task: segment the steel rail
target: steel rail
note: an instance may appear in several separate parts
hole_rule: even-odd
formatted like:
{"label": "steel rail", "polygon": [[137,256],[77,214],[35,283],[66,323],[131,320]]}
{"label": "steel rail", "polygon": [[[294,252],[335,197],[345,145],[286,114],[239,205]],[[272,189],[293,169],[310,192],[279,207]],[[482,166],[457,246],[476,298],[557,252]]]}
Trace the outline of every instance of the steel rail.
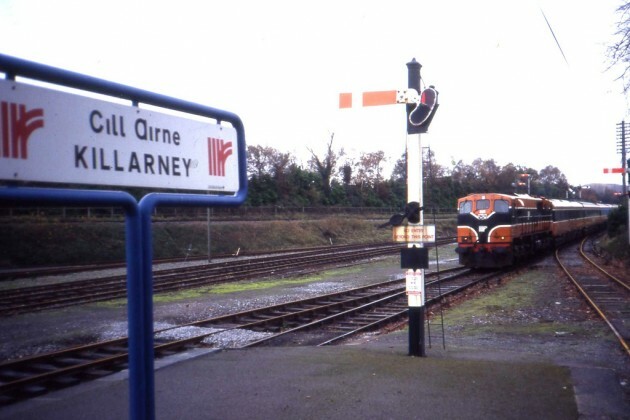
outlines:
{"label": "steel rail", "polygon": [[622,287],[628,291],[630,291],[630,287],[627,283],[608,272],[589,257],[588,257],[584,251],[584,245],[588,237],[581,242],[579,250],[581,256],[589,262],[592,266],[598,270],[604,275],[615,282]]}
{"label": "steel rail", "polygon": [[[584,298],[600,317],[608,326],[618,340],[628,356],[630,356],[630,347],[628,343],[618,330],[612,323],[607,316],[591,297],[574,276],[570,273],[568,269],[561,261],[559,255],[560,248],[555,251],[555,258],[559,265]],[[583,245],[587,238],[585,238],[580,245],[580,249],[582,249]]]}

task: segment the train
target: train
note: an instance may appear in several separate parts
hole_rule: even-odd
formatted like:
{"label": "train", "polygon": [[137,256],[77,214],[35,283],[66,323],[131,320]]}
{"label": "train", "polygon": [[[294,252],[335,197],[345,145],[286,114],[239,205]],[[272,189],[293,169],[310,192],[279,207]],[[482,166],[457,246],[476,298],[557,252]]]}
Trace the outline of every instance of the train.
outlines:
{"label": "train", "polygon": [[618,206],[606,204],[543,198],[526,194],[476,193],[458,199],[457,232],[457,252],[460,264],[470,268],[498,268],[512,265],[534,255],[548,251],[561,244],[601,229],[606,223],[608,214]]}

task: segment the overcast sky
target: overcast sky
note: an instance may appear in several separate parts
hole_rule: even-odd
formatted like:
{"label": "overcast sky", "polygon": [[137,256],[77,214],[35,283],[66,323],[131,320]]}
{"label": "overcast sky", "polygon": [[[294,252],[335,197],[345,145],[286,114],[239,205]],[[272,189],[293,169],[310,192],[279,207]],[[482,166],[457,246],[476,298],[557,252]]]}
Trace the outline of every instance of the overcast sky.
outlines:
{"label": "overcast sky", "polygon": [[[602,175],[602,168],[621,166],[616,144],[616,124],[628,117],[628,100],[623,94],[618,71],[607,71],[606,49],[613,40],[619,0],[558,0],[344,1],[340,0],[309,2],[268,0],[194,1],[151,1],[111,0],[106,2],[74,1],[0,0],[0,52],[234,112],[243,119],[248,144],[271,146],[294,154],[305,163],[311,148],[322,155],[333,132],[335,148],[343,148],[352,156],[383,149],[391,164],[403,154],[406,140],[404,105],[338,110],[338,93],[407,88],[407,64],[413,57],[422,64],[423,83],[437,86],[440,107],[427,134],[422,136],[422,146],[432,148],[439,163],[449,167],[459,159],[470,164],[475,158],[493,159],[500,165],[511,163],[539,170],[550,164],[559,168],[573,185],[595,182],[621,182],[620,175]],[[544,12],[563,51],[557,45],[543,16]]]}

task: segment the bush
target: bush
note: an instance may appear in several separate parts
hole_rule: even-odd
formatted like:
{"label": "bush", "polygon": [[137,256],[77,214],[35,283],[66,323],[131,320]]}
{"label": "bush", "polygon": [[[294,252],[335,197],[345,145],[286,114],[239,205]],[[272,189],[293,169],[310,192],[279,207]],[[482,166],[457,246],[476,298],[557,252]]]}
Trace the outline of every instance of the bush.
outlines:
{"label": "bush", "polygon": [[628,211],[627,206],[628,205],[624,204],[618,208],[614,210],[609,214],[608,221],[607,232],[609,237],[614,237],[623,232],[627,230],[627,217]]}

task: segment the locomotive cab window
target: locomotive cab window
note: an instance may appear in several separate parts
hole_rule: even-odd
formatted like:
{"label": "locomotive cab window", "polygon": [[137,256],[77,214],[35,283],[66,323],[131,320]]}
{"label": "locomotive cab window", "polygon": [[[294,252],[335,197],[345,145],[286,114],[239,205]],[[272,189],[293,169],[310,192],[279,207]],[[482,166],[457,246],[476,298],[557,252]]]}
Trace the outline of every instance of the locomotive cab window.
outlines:
{"label": "locomotive cab window", "polygon": [[490,205],[490,200],[486,199],[481,199],[476,201],[476,210],[485,210],[489,209]]}
{"label": "locomotive cab window", "polygon": [[509,205],[507,201],[505,200],[495,200],[494,204],[494,208],[495,212],[500,213],[508,213],[509,211]]}
{"label": "locomotive cab window", "polygon": [[459,213],[462,214],[466,214],[471,212],[472,210],[472,201],[465,201],[460,204]]}

